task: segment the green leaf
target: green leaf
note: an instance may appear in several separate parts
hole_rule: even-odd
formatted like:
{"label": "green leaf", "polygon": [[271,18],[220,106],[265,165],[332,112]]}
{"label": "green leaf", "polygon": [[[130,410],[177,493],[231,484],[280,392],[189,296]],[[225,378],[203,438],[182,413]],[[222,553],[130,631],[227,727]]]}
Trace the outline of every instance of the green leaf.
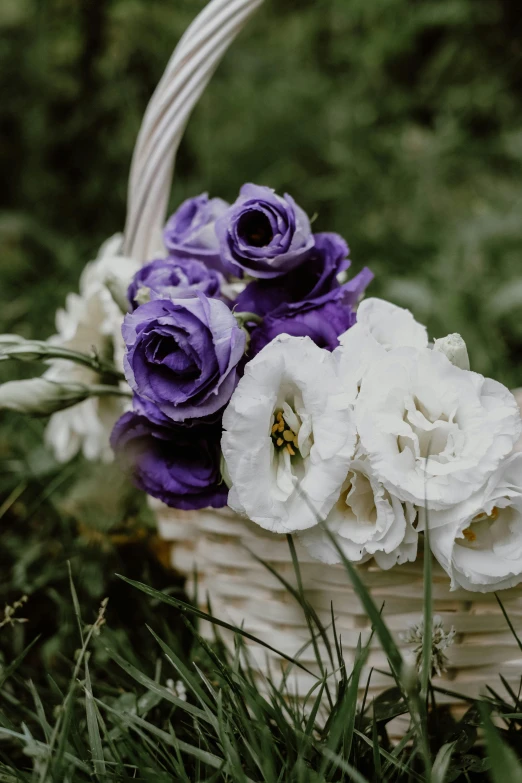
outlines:
{"label": "green leaf", "polygon": [[449,768],[449,766],[455,746],[455,742],[451,742],[443,745],[439,750],[434,760],[431,772],[432,778],[431,776],[432,783],[445,783],[446,774]]}

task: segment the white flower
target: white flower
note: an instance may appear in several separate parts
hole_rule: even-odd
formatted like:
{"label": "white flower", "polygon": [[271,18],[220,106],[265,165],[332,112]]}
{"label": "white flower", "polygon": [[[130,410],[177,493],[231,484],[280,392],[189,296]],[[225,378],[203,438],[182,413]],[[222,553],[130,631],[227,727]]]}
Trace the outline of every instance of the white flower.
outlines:
{"label": "white flower", "polygon": [[[452,625],[449,632],[445,631],[442,619],[439,615],[434,615],[432,619],[431,658],[431,676],[440,676],[447,668],[448,659],[445,651],[453,644],[456,633],[455,629]],[[399,638],[406,644],[414,644],[415,664],[416,669],[420,672],[422,668],[424,655],[424,617],[418,623],[411,625],[406,633],[399,634]]]}
{"label": "white flower", "polygon": [[345,386],[356,392],[365,373],[372,364],[385,356],[388,351],[401,346],[409,346],[420,349],[428,347],[427,329],[417,322],[409,311],[377,298],[367,298],[360,303],[357,310],[357,323],[339,338],[340,346],[334,353]]}
{"label": "white flower", "polygon": [[367,458],[362,454],[352,461],[339,498],[324,523],[301,533],[300,539],[314,558],[330,564],[340,562],[341,558],[327,531],[331,534],[347,559],[354,562],[363,562],[374,556],[377,565],[385,570],[408,561],[415,561],[418,535],[413,526],[416,516],[415,508],[409,503],[403,504],[389,493],[374,476]]}
{"label": "white flower", "polygon": [[248,364],[224,414],[222,448],[232,486],[229,496],[229,505],[266,529],[279,533],[289,533],[312,526],[327,515],[338,497],[354,452],[356,436],[351,408],[352,399],[340,387],[332,354],[318,347],[307,337],[293,337],[282,335],[269,344]]}
{"label": "white flower", "polygon": [[[117,281],[120,286],[131,279],[138,267],[136,262],[117,255],[121,242],[121,237],[115,236],[102,245],[98,258],[86,266],[80,278],[80,295],[71,293],[67,296],[65,308],[58,311],[56,317],[57,334],[49,340],[53,343],[86,353],[97,352],[100,357],[114,361],[118,368],[122,370],[124,349],[121,331],[123,315],[107,286],[107,280]],[[108,462],[112,457],[109,441],[111,428],[126,406],[122,399],[110,397],[89,399],[66,410],[53,414],[46,431],[46,441],[50,445],[59,461],[68,461],[81,449],[88,460],[102,459]],[[100,377],[88,368],[63,360],[57,360],[52,362],[43,377],[59,383],[100,383]]]}
{"label": "white flower", "polygon": [[520,413],[513,395],[502,385],[473,372],[454,367],[443,354],[429,349],[399,348],[393,350],[372,365],[363,379],[356,407],[356,421],[362,447],[369,457],[374,472],[390,492],[402,500],[437,510],[447,508],[468,498],[481,487],[498,466],[502,458],[511,452],[521,430]]}
{"label": "white flower", "polygon": [[185,685],[182,680],[175,681],[171,678],[166,680],[166,686],[169,691],[178,698],[183,701],[187,701],[187,690]]}
{"label": "white flower", "polygon": [[461,587],[471,591],[486,592],[515,586],[522,581],[522,453],[515,453],[507,458],[489,480],[485,487],[468,500],[448,510],[428,513],[427,518],[430,534],[430,545],[434,555],[450,577],[452,590]]}
{"label": "white flower", "polygon": [[428,340],[426,327],[416,321],[410,311],[378,298],[368,298],[361,302],[357,311],[357,323],[365,333],[371,337],[387,351],[397,347],[408,346],[419,348],[427,347]]}

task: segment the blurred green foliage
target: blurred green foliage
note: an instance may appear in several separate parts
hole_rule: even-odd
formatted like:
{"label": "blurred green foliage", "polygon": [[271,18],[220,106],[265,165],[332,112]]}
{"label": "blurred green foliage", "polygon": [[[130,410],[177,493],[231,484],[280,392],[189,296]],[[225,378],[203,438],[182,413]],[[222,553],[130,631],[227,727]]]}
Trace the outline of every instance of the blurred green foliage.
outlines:
{"label": "blurred green foliage", "polygon": [[[468,341],[473,367],[511,385],[522,384],[522,93],[521,88],[522,20],[516,0],[269,0],[227,55],[191,120],[178,160],[172,203],[204,190],[233,200],[242,181],[251,180],[291,192],[316,219],[317,230],[337,230],[349,240],[355,270],[369,264],[377,276],[371,292],[412,308],[436,336],[459,330]],[[0,5],[0,127],[0,329],[41,336],[52,332],[54,311],[102,240],[123,227],[128,169],[141,114],[178,38],[204,2],[195,0],[4,0]]]}
{"label": "blurred green foliage", "polygon": [[[290,192],[315,219],[316,230],[337,230],[349,240],[355,271],[368,264],[377,275],[370,292],[411,308],[435,336],[459,330],[468,342],[473,367],[512,386],[522,384],[522,16],[516,0],[268,0],[229,52],[191,119],[178,159],[171,209],[186,197],[205,190],[233,201],[242,182],[250,180]],[[53,332],[54,313],[104,239],[124,226],[127,174],[141,116],[175,44],[205,0],[0,0],[0,330],[41,338]],[[168,552],[155,537],[141,499],[126,491],[115,468],[88,467],[80,460],[64,469],[40,448],[42,422],[0,415],[0,604],[30,596],[22,613],[28,621],[0,637],[0,669],[40,634],[24,664],[23,677],[33,679],[51,706],[68,679],[77,643],[74,612],[69,599],[69,560],[85,620],[94,620],[101,598],[110,597],[107,619],[121,651],[140,650],[133,663],[153,670],[156,658],[144,625],[149,622],[171,645],[187,646],[179,618],[130,596],[114,575],[115,571],[174,592],[181,587],[168,567]],[[91,659],[97,682],[115,682],[105,656]],[[0,713],[14,710],[14,696],[7,690]],[[19,714],[26,720],[29,708],[24,701]]]}

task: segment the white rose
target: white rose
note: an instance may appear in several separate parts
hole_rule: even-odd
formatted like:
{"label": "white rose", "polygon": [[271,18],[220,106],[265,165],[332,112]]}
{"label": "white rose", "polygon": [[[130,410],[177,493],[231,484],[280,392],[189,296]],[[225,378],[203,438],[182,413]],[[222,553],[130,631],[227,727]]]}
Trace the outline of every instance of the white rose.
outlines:
{"label": "white rose", "polygon": [[520,413],[513,395],[501,384],[475,373],[457,368],[441,353],[429,349],[400,348],[392,350],[372,365],[363,379],[356,407],[356,421],[362,447],[369,457],[374,473],[390,492],[401,500],[438,510],[449,507],[466,499],[483,486],[505,456],[510,453],[521,431]]}
{"label": "white rose", "polygon": [[229,505],[266,529],[279,533],[289,533],[310,527],[326,516],[336,501],[354,453],[356,436],[351,407],[352,400],[340,387],[332,354],[316,346],[310,338],[281,335],[269,344],[248,364],[224,414],[222,449],[232,487],[229,496]]}
{"label": "white rose", "polygon": [[418,534],[413,526],[417,513],[411,503],[402,503],[390,494],[374,476],[367,458],[362,454],[351,463],[339,498],[324,523],[301,533],[300,538],[313,557],[329,564],[340,562],[341,557],[328,532],[334,537],[335,541],[348,560],[359,563],[368,560],[373,555],[378,566],[384,569],[416,559]]}
{"label": "white rose", "polygon": [[450,576],[452,590],[461,587],[470,591],[486,592],[516,586],[522,579],[522,453],[516,453],[507,458],[489,480],[485,487],[468,500],[448,510],[428,513],[427,518],[430,531],[430,545],[435,557]]}
{"label": "white rose", "polygon": [[339,338],[340,346],[334,352],[345,387],[356,391],[365,373],[373,363],[386,356],[387,352],[397,347],[408,346],[420,349],[428,347],[427,329],[417,322],[409,311],[377,298],[367,298],[360,303],[357,310],[357,323]]}
{"label": "white rose", "polygon": [[[80,294],[70,293],[66,299],[65,308],[58,310],[56,317],[57,334],[49,340],[55,344],[89,354],[94,350],[103,358],[113,361],[120,370],[123,366],[124,344],[120,333],[123,315],[107,286],[107,280],[117,281],[120,288],[129,282],[139,266],[135,261],[117,255],[121,242],[121,236],[114,236],[103,245],[97,259],[86,266],[80,278]],[[88,399],[71,408],[53,414],[46,430],[46,442],[50,445],[59,461],[68,461],[81,449],[87,459],[109,461],[112,457],[109,438],[112,427],[127,405],[122,399],[109,397]],[[68,361],[58,360],[52,362],[43,377],[54,382],[91,384],[100,382],[99,376],[88,368]]]}

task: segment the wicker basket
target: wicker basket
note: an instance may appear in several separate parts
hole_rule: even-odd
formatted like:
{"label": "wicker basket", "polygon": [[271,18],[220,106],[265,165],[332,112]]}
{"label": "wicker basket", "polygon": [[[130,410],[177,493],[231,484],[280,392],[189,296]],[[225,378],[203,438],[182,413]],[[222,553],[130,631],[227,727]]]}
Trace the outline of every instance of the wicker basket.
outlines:
{"label": "wicker basket", "polygon": [[[310,637],[302,609],[277,579],[261,564],[249,555],[249,551],[274,567],[281,576],[295,585],[294,571],[286,538],[269,533],[229,511],[178,512],[152,500],[162,537],[172,542],[172,562],[175,568],[187,577],[187,588],[190,595],[196,568],[202,608],[206,609],[205,595],[210,595],[213,615],[248,631],[282,652],[294,657]],[[434,613],[440,615],[447,629],[453,626],[457,631],[453,645],[447,651],[450,664],[438,685],[468,697],[477,696],[486,683],[500,685],[499,673],[518,687],[522,665],[522,657],[493,593],[481,594],[449,590],[448,576],[434,563],[433,576]],[[313,560],[296,541],[305,595],[326,627],[330,624],[332,603],[346,663],[353,662],[359,636],[364,644],[370,633],[370,622],[342,566],[328,566]],[[423,558],[384,572],[370,562],[358,569],[378,605],[384,604],[384,617],[398,644],[405,647],[400,634],[422,618],[423,611]],[[275,673],[282,670],[283,659],[260,645],[250,643],[251,659],[264,671]],[[522,589],[502,591],[502,599],[516,628],[522,628]],[[363,684],[370,669],[387,670],[386,658],[376,642],[361,678]],[[296,669],[294,677],[300,697],[306,695],[314,680]],[[392,684],[388,675],[373,670],[370,691],[376,692]],[[313,649],[309,646],[298,658],[307,668],[319,674]],[[210,623],[203,623],[202,634],[211,636]],[[459,702],[446,695],[440,701]]]}
{"label": "wicker basket", "polygon": [[[195,568],[198,574],[198,596],[210,595],[214,615],[241,626],[292,657],[310,637],[301,608],[272,574],[249,555],[248,550],[271,564],[290,582],[295,576],[286,539],[267,532],[228,511],[182,512],[173,510],[156,501],[151,501],[163,539],[172,542],[172,561],[177,570],[187,576],[189,594]],[[148,107],[135,150],[129,186],[128,212],[124,250],[129,256],[145,259],[151,257],[159,245],[160,231],[165,220],[176,152],[191,112],[228,46],[263,0],[212,0],[183,36]],[[448,576],[435,567],[433,589],[435,613],[439,614],[448,630],[453,625],[457,632],[454,644],[448,649],[449,667],[443,677],[449,690],[475,697],[486,682],[497,684],[499,672],[512,682],[520,676],[522,656],[493,595],[449,591]],[[358,639],[366,640],[370,632],[369,621],[342,567],[317,563],[297,544],[307,598],[327,625],[330,620],[330,607],[332,602],[347,665],[353,659]],[[359,570],[378,603],[385,602],[384,616],[397,641],[403,645],[399,634],[421,618],[423,610],[423,564],[420,560],[382,572],[371,562]],[[260,645],[251,645],[252,656],[261,671],[280,669],[283,660]],[[522,627],[522,589],[503,591],[502,598],[516,627]],[[386,669],[385,655],[375,643],[367,668]],[[390,678],[374,670],[370,684],[374,692],[390,685]],[[303,696],[313,682],[308,675],[301,672],[295,675],[297,688]],[[313,651],[309,648],[300,656],[303,663],[312,670],[316,665]]]}

